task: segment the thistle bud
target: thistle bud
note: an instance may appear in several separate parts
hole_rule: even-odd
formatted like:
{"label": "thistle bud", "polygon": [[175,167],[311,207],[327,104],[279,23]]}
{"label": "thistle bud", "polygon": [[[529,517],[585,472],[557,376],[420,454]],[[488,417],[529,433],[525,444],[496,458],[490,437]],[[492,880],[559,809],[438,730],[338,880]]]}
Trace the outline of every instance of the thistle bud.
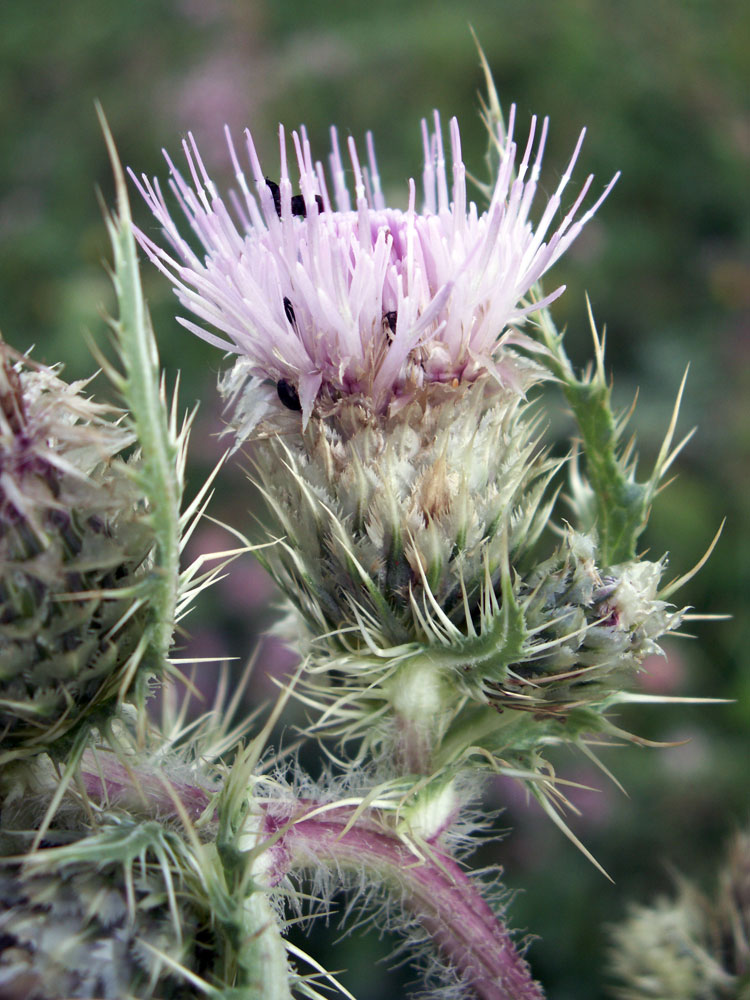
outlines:
{"label": "thistle bud", "polygon": [[614,946],[610,965],[619,985],[613,994],[621,1000],[712,1000],[724,995],[716,990],[725,978],[707,950],[708,941],[706,923],[697,898],[692,893],[683,893],[677,902],[662,898],[651,907],[632,907],[627,919],[613,933]]}
{"label": "thistle bud", "polygon": [[136,586],[147,570],[153,539],[145,521],[137,490],[125,464],[115,458],[132,442],[132,435],[112,420],[110,411],[84,397],[85,382],[66,384],[53,370],[28,362],[2,344],[0,348],[0,559],[3,569],[0,585],[0,738],[5,758],[52,749],[81,723],[112,703],[128,684],[129,665],[143,628],[144,610]]}
{"label": "thistle bud", "polygon": [[[175,898],[174,873],[162,867],[174,854],[173,838],[153,823],[103,827],[90,842],[78,841],[64,849],[81,860],[59,859],[52,848],[47,863],[0,868],[0,994],[8,1000],[54,1000],[61,997],[95,998],[114,1000],[127,996],[171,998],[202,996],[182,970],[198,975],[209,962],[216,944],[210,929],[211,913],[196,906],[185,891]],[[141,850],[141,862],[132,865],[133,848]]]}
{"label": "thistle bud", "polygon": [[662,653],[657,640],[680,624],[682,613],[660,598],[658,592],[665,561],[636,560],[608,567],[599,565],[596,537],[569,529],[553,557],[543,561],[515,585],[516,601],[524,619],[527,636],[522,655],[502,683],[490,684],[486,689],[490,702],[499,708],[524,708],[540,718],[544,716],[564,720],[568,713],[604,702],[608,695],[628,688],[647,656]]}

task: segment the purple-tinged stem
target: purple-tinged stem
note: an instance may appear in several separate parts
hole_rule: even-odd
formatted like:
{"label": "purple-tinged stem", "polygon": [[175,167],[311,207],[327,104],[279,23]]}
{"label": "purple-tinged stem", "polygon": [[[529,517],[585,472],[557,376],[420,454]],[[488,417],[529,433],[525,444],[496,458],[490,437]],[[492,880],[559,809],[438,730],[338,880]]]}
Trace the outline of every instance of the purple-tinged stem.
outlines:
{"label": "purple-tinged stem", "polygon": [[[438,951],[450,962],[479,1000],[543,1000],[542,988],[532,979],[529,967],[515,947],[509,933],[454,858],[433,846],[421,859],[377,821],[377,814],[368,809],[351,822],[353,813],[350,807],[325,808],[310,800],[293,802],[278,800],[264,803],[265,832],[272,841],[273,877],[277,882],[290,870],[327,865],[343,869],[369,870],[386,882],[406,890],[406,905],[431,937]],[[85,760],[80,772],[85,788],[92,797],[122,804],[137,804],[162,817],[177,815],[175,798],[192,820],[203,814],[211,795],[204,788],[140,770],[135,772],[114,759]]]}
{"label": "purple-tinged stem", "polygon": [[176,780],[157,771],[145,770],[140,764],[129,767],[107,754],[93,755],[85,752],[80,770],[81,779],[87,794],[97,800],[157,816],[172,817],[176,815],[175,800],[179,802],[191,821],[195,821],[203,814],[211,799],[211,791],[194,784]]}
{"label": "purple-tinged stem", "polygon": [[434,849],[421,860],[401,842],[365,817],[359,817],[351,827],[346,828],[352,814],[348,809],[335,809],[310,818],[308,809],[295,821],[291,812],[278,809],[281,803],[274,803],[267,811],[266,828],[270,834],[283,830],[276,859],[287,870],[313,867],[322,863],[344,868],[372,870],[387,882],[405,888],[408,908],[430,935],[439,951],[454,967],[480,1000],[542,1000],[543,994],[538,984],[534,982],[525,959],[516,950],[509,933],[463,870],[449,855]]}

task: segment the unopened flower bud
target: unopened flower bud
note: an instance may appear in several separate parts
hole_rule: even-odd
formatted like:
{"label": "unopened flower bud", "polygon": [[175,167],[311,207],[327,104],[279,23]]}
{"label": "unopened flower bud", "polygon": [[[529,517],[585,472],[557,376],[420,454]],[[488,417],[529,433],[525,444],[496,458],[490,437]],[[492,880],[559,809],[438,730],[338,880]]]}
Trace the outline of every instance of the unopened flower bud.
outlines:
{"label": "unopened flower bud", "polygon": [[[217,946],[212,932],[210,911],[198,908],[163,875],[170,858],[168,849],[154,854],[148,839],[169,849],[169,838],[152,823],[101,829],[90,844],[80,840],[73,845],[81,859],[60,862],[52,856],[47,864],[5,865],[0,869],[0,994],[9,1000],[49,1000],[72,997],[118,1000],[127,996],[173,998],[199,997],[203,995],[179,969],[200,973]],[[132,865],[132,851],[139,840],[142,853],[139,863]]]}
{"label": "unopened flower bud", "polygon": [[0,344],[0,560],[4,566],[0,586],[0,743],[9,756],[48,750],[86,718],[111,705],[122,691],[142,631],[145,611],[136,591],[138,582],[146,572],[153,541],[135,485],[124,462],[115,459],[132,441],[132,435],[113,421],[107,409],[84,397],[85,383],[65,384],[54,371],[28,362]]}

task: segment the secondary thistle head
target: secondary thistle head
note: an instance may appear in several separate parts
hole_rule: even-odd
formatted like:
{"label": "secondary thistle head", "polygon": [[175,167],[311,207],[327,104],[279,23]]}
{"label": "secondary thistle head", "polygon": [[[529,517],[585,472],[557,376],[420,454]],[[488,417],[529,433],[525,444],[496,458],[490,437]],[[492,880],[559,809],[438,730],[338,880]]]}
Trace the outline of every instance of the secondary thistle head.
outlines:
{"label": "secondary thistle head", "polygon": [[[46,756],[5,767],[0,787],[3,821],[0,843],[0,993],[3,997],[48,1000],[59,997],[93,997],[114,1000],[127,996],[171,998],[203,995],[189,987],[197,974],[210,969],[222,943],[213,928],[211,912],[194,872],[207,870],[205,857],[196,857],[197,835],[189,845],[175,817],[175,802],[182,802],[186,824],[196,819],[211,801],[211,784],[193,767],[189,784],[172,747],[161,747],[153,757],[147,751],[133,752],[133,735],[124,727],[118,728],[118,754],[100,746],[84,754],[76,787],[60,788],[60,777]],[[63,794],[47,828],[41,850],[28,851],[41,818],[59,792]]]}
{"label": "secondary thistle head", "polygon": [[744,998],[750,969],[750,835],[744,830],[732,839],[725,862],[718,879],[718,892],[707,898],[684,879],[680,879],[680,889],[675,899],[660,898],[650,905],[631,907],[627,918],[612,929],[610,968],[620,987],[613,994],[623,1000],[691,1000],[702,998]]}
{"label": "secondary thistle head", "polygon": [[[277,916],[271,905],[268,874],[278,838],[268,839],[251,792],[264,736],[242,745],[247,726],[231,726],[232,708],[222,690],[207,713],[187,721],[187,703],[179,704],[176,691],[167,687],[160,726],[135,711],[123,711],[109,730],[110,744],[100,737],[91,742],[79,761],[74,782],[45,754],[0,769],[0,995],[5,1000],[56,1000],[60,998],[196,998],[208,995],[291,998],[291,976]],[[263,788],[275,783],[264,773]]]}
{"label": "secondary thistle head", "polygon": [[[6,865],[0,871],[0,972],[4,997],[49,1000],[58,997],[92,997],[115,1000],[125,996],[181,998],[202,996],[202,991],[190,989],[190,973],[202,968],[217,947],[210,929],[210,913],[186,901],[181,893],[179,907],[170,910],[167,894],[174,891],[159,868],[171,860],[168,852],[174,846],[157,830],[140,831],[134,824],[129,828],[106,827],[88,844],[84,839],[72,845],[77,860],[52,859],[38,870]],[[127,838],[141,837],[142,863],[134,877],[118,859],[118,854],[127,859]],[[149,834],[162,850],[161,855],[150,849]]]}
{"label": "secondary thistle head", "polygon": [[124,464],[113,460],[132,440],[132,435],[111,419],[112,414],[83,395],[84,383],[65,384],[51,369],[35,365],[0,343],[0,558],[4,571],[0,587],[0,743],[10,756],[47,750],[88,716],[115,699],[143,625],[143,610],[132,590],[143,571],[154,539],[141,517],[136,488]]}

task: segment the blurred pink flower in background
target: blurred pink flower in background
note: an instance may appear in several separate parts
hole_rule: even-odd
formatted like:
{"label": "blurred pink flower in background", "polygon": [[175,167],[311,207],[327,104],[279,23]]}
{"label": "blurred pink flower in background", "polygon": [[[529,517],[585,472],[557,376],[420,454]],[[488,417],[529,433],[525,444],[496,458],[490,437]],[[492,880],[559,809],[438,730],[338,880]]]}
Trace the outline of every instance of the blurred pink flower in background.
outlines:
{"label": "blurred pink flower in background", "polygon": [[[200,661],[194,682],[209,704],[216,684],[221,662],[233,661],[233,671],[239,674],[251,656],[255,663],[251,688],[253,701],[260,700],[278,692],[270,678],[283,679],[292,671],[300,658],[279,639],[268,633],[280,615],[271,605],[276,592],[275,584],[249,551],[235,558],[230,565],[230,572],[217,581],[209,591],[209,600],[219,601],[222,607],[221,618],[230,628],[215,629],[205,618],[188,619],[184,622],[186,637],[178,656],[184,663],[183,670],[190,671],[190,660]],[[192,537],[186,551],[187,562],[240,546],[236,537],[217,524],[205,523]],[[210,558],[207,566],[216,562]]]}
{"label": "blurred pink flower in background", "polygon": [[685,689],[685,683],[687,668],[684,660],[673,644],[665,643],[664,655],[652,655],[643,660],[642,669],[637,676],[638,685],[643,691],[654,694],[671,694]]}

